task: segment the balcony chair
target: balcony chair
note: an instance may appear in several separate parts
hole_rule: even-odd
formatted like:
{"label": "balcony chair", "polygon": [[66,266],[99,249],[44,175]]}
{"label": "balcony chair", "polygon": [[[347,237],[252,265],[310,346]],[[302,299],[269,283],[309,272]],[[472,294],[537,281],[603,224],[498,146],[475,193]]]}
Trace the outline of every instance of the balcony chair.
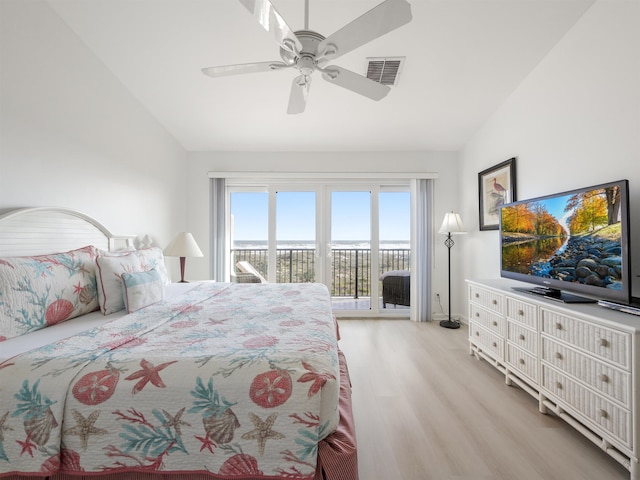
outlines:
{"label": "balcony chair", "polygon": [[387,303],[404,306],[410,306],[410,271],[404,270],[395,270],[393,271],[388,271],[381,275],[382,285],[383,307],[385,309]]}
{"label": "balcony chair", "polygon": [[240,261],[235,264],[238,272],[232,275],[232,281],[238,283],[267,283],[267,281],[249,262],[245,261]]}

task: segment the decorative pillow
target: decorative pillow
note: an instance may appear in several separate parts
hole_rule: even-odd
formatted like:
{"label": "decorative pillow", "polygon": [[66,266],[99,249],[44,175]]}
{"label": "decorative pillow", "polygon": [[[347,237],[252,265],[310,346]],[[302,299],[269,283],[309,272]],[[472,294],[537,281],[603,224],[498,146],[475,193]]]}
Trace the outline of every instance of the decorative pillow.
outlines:
{"label": "decorative pillow", "polygon": [[96,249],[92,245],[64,253],[27,257],[0,258],[0,340],[4,340],[46,327],[98,309],[98,300],[96,288],[96,271],[95,267]]}
{"label": "decorative pillow", "polygon": [[164,285],[169,282],[162,250],[156,247],[138,250],[122,255],[113,256],[109,255],[100,255],[97,259],[97,280],[98,300],[101,311],[105,315],[121,310],[125,308],[121,278],[123,273],[132,273],[156,269]]}
{"label": "decorative pillow", "polygon": [[155,269],[146,272],[124,273],[122,275],[123,294],[125,306],[128,314],[145,307],[164,299],[164,285],[160,273]]}
{"label": "decorative pillow", "polygon": [[98,255],[107,256],[116,256],[125,255],[134,251],[137,249],[133,246],[129,246],[116,250],[111,251],[107,250],[97,249],[97,251]]}

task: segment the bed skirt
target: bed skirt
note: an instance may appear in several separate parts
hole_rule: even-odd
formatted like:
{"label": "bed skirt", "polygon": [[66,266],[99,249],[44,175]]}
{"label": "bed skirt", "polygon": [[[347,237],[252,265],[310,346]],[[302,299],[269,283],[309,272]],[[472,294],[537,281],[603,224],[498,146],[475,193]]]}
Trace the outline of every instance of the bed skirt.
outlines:
{"label": "bed skirt", "polygon": [[[351,385],[346,360],[342,351],[338,350],[338,354],[340,369],[340,391],[339,404],[340,420],[336,430],[319,443],[317,467],[314,480],[358,480],[357,448],[351,398]],[[116,474],[111,473],[103,475],[99,474],[84,475],[61,473],[51,476],[15,476],[1,477],[5,480],[146,480],[212,480],[224,478],[219,476],[197,473],[188,473],[180,474],[172,472],[124,472]],[[253,477],[243,479],[234,476],[234,480],[260,480]],[[277,479],[270,476],[264,479]]]}

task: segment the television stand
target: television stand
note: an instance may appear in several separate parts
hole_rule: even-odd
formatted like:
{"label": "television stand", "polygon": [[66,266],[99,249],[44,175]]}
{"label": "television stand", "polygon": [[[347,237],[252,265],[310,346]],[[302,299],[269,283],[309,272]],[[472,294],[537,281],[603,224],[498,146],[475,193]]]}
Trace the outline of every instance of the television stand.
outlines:
{"label": "television stand", "polygon": [[[640,480],[639,446],[640,442],[640,390],[637,385],[640,374],[640,323],[637,317],[591,304],[565,304],[549,301],[542,295],[532,295],[529,289],[535,285],[526,285],[522,292],[514,290],[518,285],[503,279],[490,279],[478,281],[468,280],[468,321],[469,353],[488,362],[504,375],[504,383],[519,387],[536,399],[540,413],[552,413],[582,434],[629,471],[629,480]],[[580,477],[577,469],[565,477]]]}
{"label": "television stand", "polygon": [[597,300],[567,293],[557,289],[542,287],[525,288],[523,287],[511,287],[515,290],[520,292],[542,296],[547,299],[569,304],[576,303],[596,303]]}

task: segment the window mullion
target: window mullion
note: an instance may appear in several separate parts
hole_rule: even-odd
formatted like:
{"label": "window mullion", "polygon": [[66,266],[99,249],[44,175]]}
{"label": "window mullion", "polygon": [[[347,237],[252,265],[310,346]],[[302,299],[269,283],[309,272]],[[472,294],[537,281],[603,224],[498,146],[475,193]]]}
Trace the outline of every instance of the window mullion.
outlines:
{"label": "window mullion", "polygon": [[274,283],[277,281],[277,253],[276,230],[277,190],[271,186],[268,189],[268,281]]}

